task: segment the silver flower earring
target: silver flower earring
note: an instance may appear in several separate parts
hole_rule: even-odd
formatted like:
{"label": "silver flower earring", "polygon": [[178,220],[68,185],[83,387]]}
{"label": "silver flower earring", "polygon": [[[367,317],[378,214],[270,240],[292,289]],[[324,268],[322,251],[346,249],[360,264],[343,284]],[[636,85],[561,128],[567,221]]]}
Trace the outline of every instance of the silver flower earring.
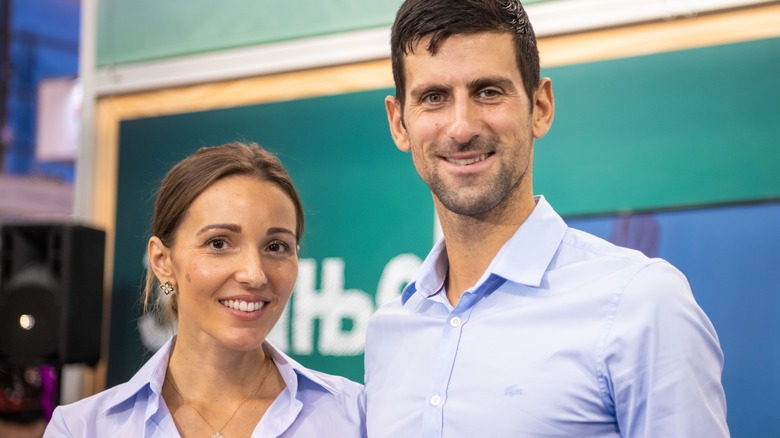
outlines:
{"label": "silver flower earring", "polygon": [[175,289],[168,280],[164,284],[160,284],[159,289],[166,295],[170,295],[173,291],[174,293]]}

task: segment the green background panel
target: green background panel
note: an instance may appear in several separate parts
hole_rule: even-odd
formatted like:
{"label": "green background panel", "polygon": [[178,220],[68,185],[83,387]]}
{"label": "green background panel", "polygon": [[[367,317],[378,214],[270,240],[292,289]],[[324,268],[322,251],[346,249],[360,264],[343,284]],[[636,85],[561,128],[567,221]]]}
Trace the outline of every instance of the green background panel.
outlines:
{"label": "green background panel", "polygon": [[319,0],[297,1],[265,0],[132,0],[100,0],[98,4],[97,33],[97,67],[146,61],[295,39],[377,27],[389,26],[401,0]]}
{"label": "green background panel", "polygon": [[[558,113],[551,132],[536,145],[535,192],[545,194],[559,212],[566,216],[612,213],[629,210],[664,209],[780,198],[780,38],[548,69],[543,73],[553,78]],[[398,152],[390,138],[382,98],[393,91],[387,89],[122,122],[120,133],[115,263],[108,379],[109,386],[126,380],[143,362],[144,351],[137,334],[138,298],[143,271],[141,265],[154,189],[165,171],[175,162],[199,147],[240,139],[259,142],[280,155],[301,193],[308,218],[300,257],[316,259],[319,271],[323,258],[338,257],[345,261],[345,289],[359,289],[373,296],[382,269],[392,257],[407,252],[424,258],[432,243],[433,209],[428,191],[415,172],[409,155]],[[324,356],[316,353],[299,358],[305,365],[362,381],[362,356]]]}
{"label": "green background panel", "polygon": [[756,41],[547,69],[542,73],[552,78],[556,102],[555,120],[550,134],[536,143],[535,190],[546,195],[564,215],[578,215],[630,210],[640,210],[775,198],[780,196],[780,38]]}
{"label": "green background panel", "polygon": [[[270,43],[373,28],[389,27],[402,0],[301,0],[297,1],[261,0],[97,0],[97,46],[96,63],[98,67],[112,66]],[[528,0],[525,5],[551,0]]]}

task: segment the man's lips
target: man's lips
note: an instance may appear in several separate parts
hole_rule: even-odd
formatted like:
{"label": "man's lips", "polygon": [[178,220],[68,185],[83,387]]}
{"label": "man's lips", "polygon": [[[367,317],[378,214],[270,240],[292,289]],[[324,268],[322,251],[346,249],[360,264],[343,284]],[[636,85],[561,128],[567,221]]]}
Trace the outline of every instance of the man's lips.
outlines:
{"label": "man's lips", "polygon": [[491,153],[486,153],[476,156],[459,158],[451,157],[442,157],[448,162],[456,165],[465,166],[470,165],[479,162],[483,161],[492,155],[492,151]]}

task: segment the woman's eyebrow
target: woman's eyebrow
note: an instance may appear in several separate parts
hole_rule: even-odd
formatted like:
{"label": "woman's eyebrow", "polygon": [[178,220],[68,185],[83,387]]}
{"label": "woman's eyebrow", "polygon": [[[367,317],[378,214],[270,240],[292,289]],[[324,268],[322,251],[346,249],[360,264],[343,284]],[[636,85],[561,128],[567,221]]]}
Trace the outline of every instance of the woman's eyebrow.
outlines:
{"label": "woman's eyebrow", "polygon": [[295,237],[295,233],[292,231],[286,228],[282,227],[272,227],[267,230],[268,235],[280,233],[290,234],[293,237]]}
{"label": "woman's eyebrow", "polygon": [[199,230],[197,234],[201,234],[212,230],[221,229],[225,229],[237,233],[241,231],[241,226],[237,224],[225,223],[227,224],[210,224],[203,227]]}

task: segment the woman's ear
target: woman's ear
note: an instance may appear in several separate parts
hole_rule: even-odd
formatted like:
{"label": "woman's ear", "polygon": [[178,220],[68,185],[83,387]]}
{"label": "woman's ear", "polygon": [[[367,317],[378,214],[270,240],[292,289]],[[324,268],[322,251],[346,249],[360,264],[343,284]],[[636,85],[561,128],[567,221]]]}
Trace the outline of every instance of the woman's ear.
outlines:
{"label": "woman's ear", "polygon": [[163,283],[166,281],[173,281],[173,271],[171,267],[170,251],[157,236],[153,236],[149,239],[147,251],[150,267],[159,281]]}

